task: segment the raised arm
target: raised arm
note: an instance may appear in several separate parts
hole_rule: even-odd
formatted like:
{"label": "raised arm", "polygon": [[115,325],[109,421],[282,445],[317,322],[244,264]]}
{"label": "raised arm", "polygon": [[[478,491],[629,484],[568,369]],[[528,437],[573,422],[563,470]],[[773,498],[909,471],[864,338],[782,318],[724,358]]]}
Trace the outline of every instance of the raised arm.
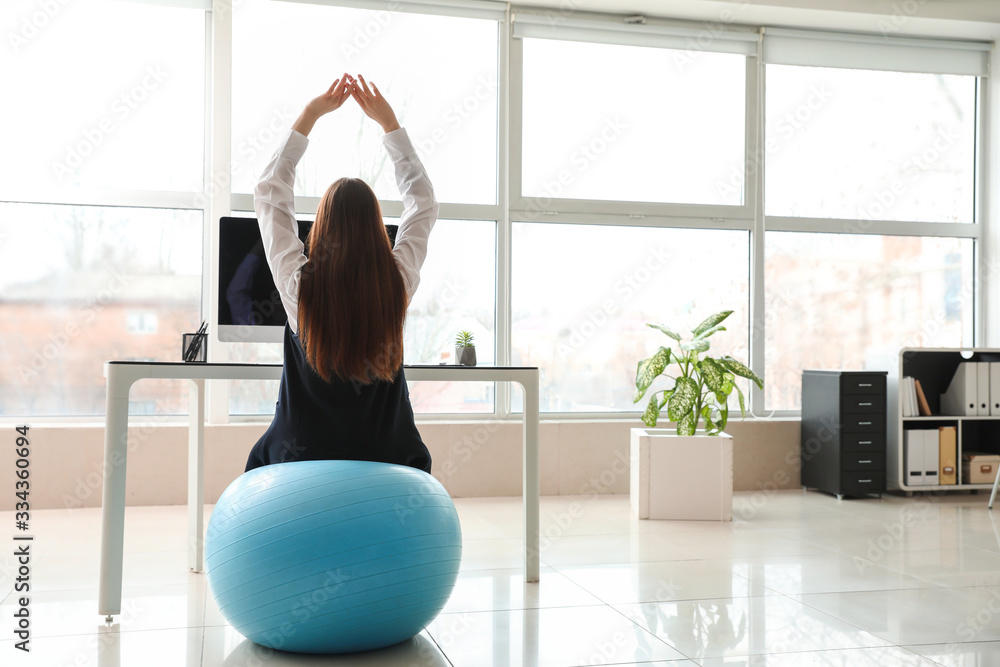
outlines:
{"label": "raised arm", "polygon": [[383,143],[394,165],[396,182],[404,205],[393,253],[406,284],[408,301],[412,299],[419,283],[419,273],[426,257],[428,239],[438,214],[438,204],[430,181],[405,130],[401,128],[391,107],[372,82],[371,89],[360,74],[357,82],[352,89],[352,94],[364,112],[379,124],[385,132]]}
{"label": "raised arm", "polygon": [[297,307],[301,269],[306,263],[303,244],[298,236],[298,226],[295,216],[293,187],[296,167],[308,144],[307,136],[318,118],[340,107],[349,94],[353,79],[346,74],[341,78],[336,80],[327,92],[309,102],[293,125],[285,139],[263,171],[260,180],[254,190],[254,207],[258,219],[265,255],[292,332],[297,331]]}

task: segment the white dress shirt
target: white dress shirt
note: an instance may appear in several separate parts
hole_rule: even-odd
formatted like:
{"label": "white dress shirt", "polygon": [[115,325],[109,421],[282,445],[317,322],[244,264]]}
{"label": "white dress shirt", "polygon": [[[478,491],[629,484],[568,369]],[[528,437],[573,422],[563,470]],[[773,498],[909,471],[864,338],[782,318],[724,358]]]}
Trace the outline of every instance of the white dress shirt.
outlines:
{"label": "white dress shirt", "polygon": [[[259,224],[265,254],[292,332],[297,332],[297,308],[301,270],[307,261],[296,223],[293,188],[296,167],[308,144],[308,138],[295,130],[291,130],[263,171],[254,193],[254,205]],[[396,180],[404,206],[392,252],[407,291],[407,304],[411,301],[419,283],[419,272],[426,257],[428,237],[438,216],[438,206],[431,183],[405,130],[401,128],[383,136],[382,141],[394,165]]]}

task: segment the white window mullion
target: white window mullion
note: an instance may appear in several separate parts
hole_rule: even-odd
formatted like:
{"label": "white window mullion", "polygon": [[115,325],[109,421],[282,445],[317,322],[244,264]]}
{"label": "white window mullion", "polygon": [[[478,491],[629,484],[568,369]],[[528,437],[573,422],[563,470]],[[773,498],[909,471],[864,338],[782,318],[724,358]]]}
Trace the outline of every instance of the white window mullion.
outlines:
{"label": "white window mullion", "polygon": [[551,213],[541,216],[533,212],[511,211],[510,216],[512,222],[554,223],[586,225],[696,229],[749,231],[752,227],[752,221],[739,218],[709,218],[685,216],[652,216],[599,213]]}
{"label": "white window mullion", "polygon": [[756,415],[765,415],[765,397],[767,378],[765,373],[766,359],[766,314],[764,188],[765,152],[765,67],[760,55],[761,45],[758,41],[758,56],[748,59],[746,86],[747,136],[746,140],[745,197],[754,217],[749,240],[750,244],[749,261],[750,265],[749,344],[749,358],[747,362],[752,370],[765,381],[765,390],[761,390],[752,383],[749,384],[749,408]]}
{"label": "white window mullion", "polygon": [[885,236],[913,236],[979,238],[982,234],[982,225],[968,223],[947,223],[881,220],[834,219],[816,218],[772,216],[766,216],[766,230],[771,231],[820,233],[827,234],[865,234]]}
{"label": "white window mullion", "polygon": [[[219,219],[231,214],[231,182],[232,52],[232,26],[233,0],[213,0],[210,20],[211,30],[207,40],[211,50],[208,62],[210,95],[206,101],[210,110],[210,122],[207,128],[208,147],[205,191],[208,195],[206,223],[210,231],[210,242],[205,249],[211,268],[208,277],[211,313],[207,355],[210,362],[225,362],[229,360],[229,347],[218,340],[218,321],[214,316],[218,311],[218,277]],[[206,407],[210,423],[229,423],[229,381],[208,381],[206,387]]]}
{"label": "white window mullion", "polygon": [[724,229],[749,229],[753,219],[753,211],[746,206],[700,205],[688,204],[667,204],[647,202],[627,202],[600,200],[559,199],[532,197],[522,197],[512,205],[511,213],[520,221],[537,222],[576,222],[606,218],[615,221],[625,218],[632,221],[621,224],[683,226],[674,223],[678,221],[693,221],[696,227],[716,227]]}
{"label": "white window mullion", "polygon": [[[514,47],[512,43],[508,9],[504,20],[498,26],[498,147],[497,192],[499,211],[496,227],[496,310],[495,317],[496,365],[507,365],[511,363],[512,342],[511,301],[511,224],[509,213],[510,197],[511,144],[510,124],[512,117],[519,117],[520,113],[511,113],[513,108],[510,104],[513,72],[511,53]],[[495,385],[495,417],[503,419],[511,414],[511,384],[505,382],[503,386]],[[516,76],[520,83],[520,69]]]}
{"label": "white window mullion", "polygon": [[[1000,153],[994,144],[993,115],[999,110],[993,102],[988,78],[981,77],[978,83],[976,162],[976,199],[974,219],[982,235],[976,245],[976,272],[977,280],[974,303],[974,345],[991,345],[1000,335],[1000,308],[990,308],[988,304],[997,304],[996,296],[1000,291],[1000,280],[997,269],[1000,263],[1000,227],[992,217],[991,176],[990,162]],[[997,58],[994,52],[990,57]]]}

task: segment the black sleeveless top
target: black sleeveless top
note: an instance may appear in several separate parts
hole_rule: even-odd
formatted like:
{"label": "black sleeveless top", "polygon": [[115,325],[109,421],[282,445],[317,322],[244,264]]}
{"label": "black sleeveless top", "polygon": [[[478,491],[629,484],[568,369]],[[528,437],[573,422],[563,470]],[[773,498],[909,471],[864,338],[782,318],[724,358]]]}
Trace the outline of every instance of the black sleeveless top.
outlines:
{"label": "black sleeveless top", "polygon": [[335,378],[330,382],[323,380],[308,363],[298,337],[286,322],[284,334],[284,358],[278,398],[272,423],[251,450],[246,467],[247,471],[264,465],[301,460],[363,460],[401,464],[431,472],[431,457],[417,430],[402,367],[393,382],[378,381],[365,385]]}

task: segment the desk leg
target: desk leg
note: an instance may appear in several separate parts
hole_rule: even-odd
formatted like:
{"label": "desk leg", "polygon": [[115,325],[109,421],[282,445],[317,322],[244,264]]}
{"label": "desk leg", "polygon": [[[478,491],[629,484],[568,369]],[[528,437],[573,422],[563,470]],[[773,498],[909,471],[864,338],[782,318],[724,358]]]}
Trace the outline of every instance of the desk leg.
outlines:
{"label": "desk leg", "polygon": [[107,379],[104,473],[102,507],[102,528],[99,596],[99,614],[109,617],[121,613],[122,578],[126,492],[126,470],[128,427],[128,387],[124,387],[124,396],[117,396],[113,368]]}
{"label": "desk leg", "polygon": [[204,571],[204,453],[205,381],[200,379],[191,379],[192,386],[190,391],[189,456],[188,499],[189,547],[188,563],[190,571],[199,572]]}
{"label": "desk leg", "polygon": [[523,481],[525,546],[525,581],[529,583],[539,582],[540,576],[539,530],[540,475],[539,434],[539,404],[538,385],[537,380],[533,383],[522,384],[524,411],[524,477]]}

